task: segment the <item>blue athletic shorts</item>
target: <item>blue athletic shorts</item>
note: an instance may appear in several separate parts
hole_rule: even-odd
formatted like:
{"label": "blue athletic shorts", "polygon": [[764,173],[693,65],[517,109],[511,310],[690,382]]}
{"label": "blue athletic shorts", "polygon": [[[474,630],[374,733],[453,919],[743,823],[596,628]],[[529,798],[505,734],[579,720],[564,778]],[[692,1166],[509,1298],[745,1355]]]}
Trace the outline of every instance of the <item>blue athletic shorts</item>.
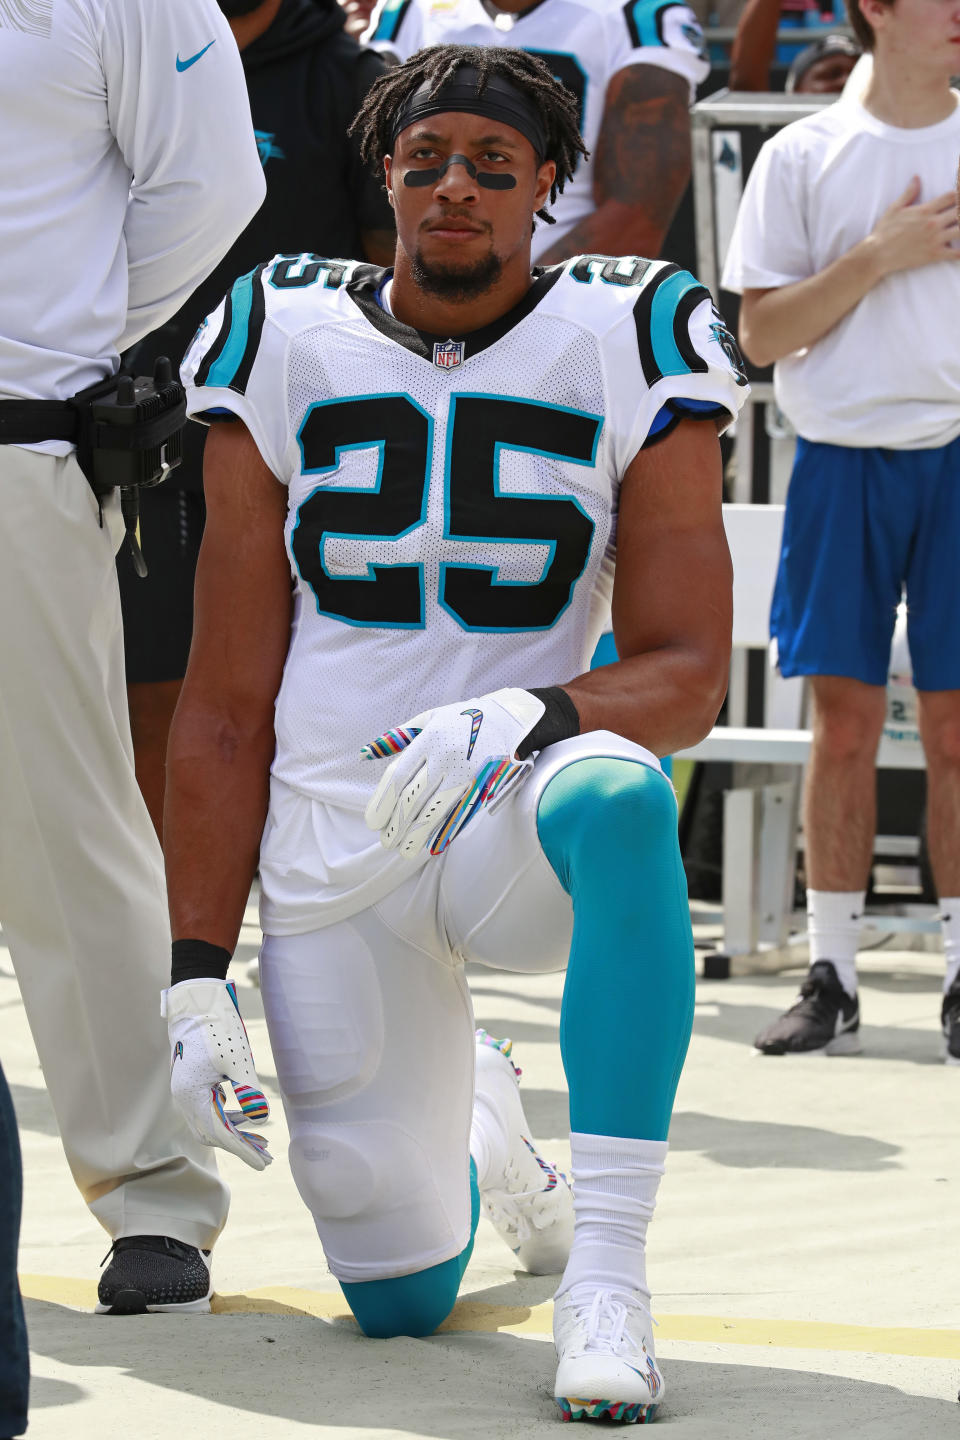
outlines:
{"label": "blue athletic shorts", "polygon": [[842,447],[799,439],[787,499],[782,548],[771,613],[771,633],[777,644],[779,669],[783,675],[840,675],[878,686],[886,685],[892,635],[902,588],[906,586],[909,643],[915,685],[922,690],[960,689],[960,585],[960,437],[944,448],[918,450]]}

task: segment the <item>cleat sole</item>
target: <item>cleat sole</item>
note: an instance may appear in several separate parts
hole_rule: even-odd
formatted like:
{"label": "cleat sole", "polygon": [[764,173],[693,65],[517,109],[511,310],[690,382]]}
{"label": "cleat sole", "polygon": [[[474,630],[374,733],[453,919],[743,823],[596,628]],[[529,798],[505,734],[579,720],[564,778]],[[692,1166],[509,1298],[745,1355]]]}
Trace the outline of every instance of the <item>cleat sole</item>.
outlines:
{"label": "cleat sole", "polygon": [[792,1058],[811,1058],[858,1055],[862,1053],[862,1043],[856,1034],[842,1034],[833,1038],[824,1046],[807,1050],[776,1048],[765,1048],[755,1045],[753,1052],[754,1057],[785,1056]]}
{"label": "cleat sole", "polygon": [[596,1398],[588,1399],[555,1396],[555,1401],[561,1412],[561,1419],[566,1422],[592,1420],[611,1423],[632,1424],[644,1424],[653,1422],[658,1407],[656,1403],[611,1401]]}
{"label": "cleat sole", "polygon": [[121,1315],[148,1314],[145,1297],[141,1291],[130,1289],[118,1291],[109,1304],[98,1304],[95,1313]]}
{"label": "cleat sole", "polygon": [[94,1313],[106,1315],[123,1315],[127,1316],[154,1313],[207,1314],[211,1313],[211,1295],[191,1302],[164,1304],[147,1303],[142,1292],[134,1290],[118,1291],[110,1304],[97,1303]]}

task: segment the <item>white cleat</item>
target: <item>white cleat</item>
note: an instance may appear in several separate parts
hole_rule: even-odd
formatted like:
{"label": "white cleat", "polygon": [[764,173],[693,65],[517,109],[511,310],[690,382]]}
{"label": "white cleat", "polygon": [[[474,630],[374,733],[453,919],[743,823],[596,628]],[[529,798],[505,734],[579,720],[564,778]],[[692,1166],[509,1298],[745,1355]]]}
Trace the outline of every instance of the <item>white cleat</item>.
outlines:
{"label": "white cleat", "polygon": [[475,1106],[485,1108],[484,1126],[495,1122],[505,1139],[507,1157],[503,1173],[480,1190],[482,1210],[526,1271],[535,1274],[559,1274],[565,1268],[574,1234],[573,1196],[567,1178],[539,1154],[529,1137],[530,1133],[518,1089],[519,1072],[510,1059],[512,1041],[496,1041],[483,1030],[477,1030]]}
{"label": "white cleat", "polygon": [[656,1363],[652,1339],[652,1318],[645,1299],[639,1292],[613,1290],[580,1282],[555,1300],[554,1335],[559,1364],[553,1394],[565,1420],[604,1419],[624,1423],[651,1423],[663,1395],[663,1378]]}

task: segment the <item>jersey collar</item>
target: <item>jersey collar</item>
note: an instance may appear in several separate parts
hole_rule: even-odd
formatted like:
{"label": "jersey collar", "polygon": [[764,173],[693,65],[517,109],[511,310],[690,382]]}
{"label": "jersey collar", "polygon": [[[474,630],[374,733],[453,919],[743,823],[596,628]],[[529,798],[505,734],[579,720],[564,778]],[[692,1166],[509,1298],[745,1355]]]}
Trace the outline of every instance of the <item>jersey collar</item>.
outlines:
{"label": "jersey collar", "polygon": [[[527,17],[534,11],[540,8],[548,0],[532,0],[522,11],[513,13],[513,28]],[[481,0],[481,6],[490,18],[496,22],[496,11],[495,0],[493,5],[488,5],[485,0]],[[510,12],[498,12],[509,16]]]}
{"label": "jersey collar", "polygon": [[461,335],[437,335],[407,326],[381,307],[378,297],[389,271],[370,265],[360,264],[355,267],[345,287],[351,298],[371,325],[386,337],[432,364],[436,345],[452,340],[462,341],[464,361],[495,344],[528,316],[558,281],[563,271],[563,265],[533,268],[534,282],[518,304],[487,326]]}

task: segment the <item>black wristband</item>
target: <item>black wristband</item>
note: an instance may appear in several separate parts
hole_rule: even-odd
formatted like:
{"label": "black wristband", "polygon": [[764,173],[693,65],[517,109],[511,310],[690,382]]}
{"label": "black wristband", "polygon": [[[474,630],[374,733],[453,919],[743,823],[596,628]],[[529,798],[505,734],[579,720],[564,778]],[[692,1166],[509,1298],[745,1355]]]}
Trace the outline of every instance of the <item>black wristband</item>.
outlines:
{"label": "black wristband", "polygon": [[171,986],[184,981],[207,978],[217,978],[225,980],[232,955],[229,950],[200,939],[183,939],[172,942]]}
{"label": "black wristband", "polygon": [[580,734],[580,717],[573,700],[563,688],[557,686],[540,689],[530,689],[529,693],[541,700],[546,706],[545,713],[517,748],[516,755],[522,760],[550,745]]}

